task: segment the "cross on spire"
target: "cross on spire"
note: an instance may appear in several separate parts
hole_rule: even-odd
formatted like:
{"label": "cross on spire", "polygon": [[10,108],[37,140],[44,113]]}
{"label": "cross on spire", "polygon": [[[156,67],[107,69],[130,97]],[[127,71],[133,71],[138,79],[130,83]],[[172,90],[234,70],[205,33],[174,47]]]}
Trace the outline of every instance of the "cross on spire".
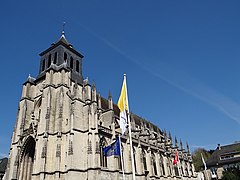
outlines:
{"label": "cross on spire", "polygon": [[64,35],[64,33],[66,22],[63,22],[62,29],[62,35]]}

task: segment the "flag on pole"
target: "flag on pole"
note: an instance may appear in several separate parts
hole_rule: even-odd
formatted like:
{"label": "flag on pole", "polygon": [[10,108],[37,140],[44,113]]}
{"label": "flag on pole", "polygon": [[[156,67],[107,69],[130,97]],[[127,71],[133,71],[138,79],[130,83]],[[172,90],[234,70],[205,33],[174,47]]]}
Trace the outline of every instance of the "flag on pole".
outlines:
{"label": "flag on pole", "polygon": [[127,122],[127,112],[126,112],[128,109],[128,103],[126,91],[126,79],[125,77],[123,83],[120,96],[118,102],[118,106],[120,110],[120,127],[122,131],[122,133],[123,135],[126,130]]}
{"label": "flag on pole", "polygon": [[175,155],[173,162],[173,165],[176,165],[178,162],[179,161],[178,150],[176,150]]}
{"label": "flag on pole", "polygon": [[120,96],[118,102],[118,106],[120,110],[120,126],[123,135],[126,130],[127,123],[128,125],[129,135],[131,151],[131,155],[132,169],[133,180],[135,180],[135,165],[133,151],[133,147],[131,133],[131,129],[130,114],[128,113],[129,111],[128,96],[127,91],[126,74],[124,74],[124,79],[122,87]]}
{"label": "flag on pole", "polygon": [[121,137],[117,137],[116,141],[111,144],[110,145],[105,147],[104,149],[103,147],[103,154],[106,156],[110,156],[115,155],[120,156],[120,145],[119,138]]}
{"label": "flag on pole", "polygon": [[207,170],[206,162],[205,161],[201,152],[201,156],[204,167],[204,170]]}

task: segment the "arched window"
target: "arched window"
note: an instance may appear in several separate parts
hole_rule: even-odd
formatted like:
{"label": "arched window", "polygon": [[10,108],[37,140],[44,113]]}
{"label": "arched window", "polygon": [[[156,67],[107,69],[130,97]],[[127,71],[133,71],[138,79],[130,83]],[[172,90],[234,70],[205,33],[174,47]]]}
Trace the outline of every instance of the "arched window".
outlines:
{"label": "arched window", "polygon": [[133,153],[134,163],[134,167],[136,171],[136,151],[134,147],[131,149],[133,149]]}
{"label": "arched window", "polygon": [[179,171],[177,165],[174,165],[175,175],[178,176],[179,176]]}
{"label": "arched window", "polygon": [[167,165],[168,169],[168,174],[171,175],[172,175],[171,166],[171,161],[170,163],[168,159]]}
{"label": "arched window", "polygon": [[39,98],[36,102],[34,106],[34,114],[37,116],[35,116],[37,121],[40,122],[41,116],[41,112],[42,98]]}
{"label": "arched window", "polygon": [[190,168],[191,175],[194,175],[193,169],[191,165]]}
{"label": "arched window", "polygon": [[[122,157],[124,157],[123,154],[123,150],[124,148],[121,143],[121,157],[120,157],[117,159],[119,159],[118,163],[119,161],[119,169],[122,170],[123,169],[124,165],[124,160],[123,163],[121,158]],[[123,164],[123,167],[122,166]]]}
{"label": "arched window", "polygon": [[55,52],[54,57],[54,62],[52,63],[57,64],[57,52]]}
{"label": "arched window", "polygon": [[48,69],[50,67],[51,63],[51,54],[49,54],[48,59]]}
{"label": "arched window", "polygon": [[70,68],[73,69],[73,58],[71,56],[70,61]]}
{"label": "arched window", "polygon": [[76,60],[76,71],[79,72],[79,62],[80,61]]}
{"label": "arched window", "polygon": [[188,170],[188,166],[186,162],[185,165],[185,172],[187,177],[189,175]]}
{"label": "arched window", "polygon": [[42,71],[46,70],[45,69],[45,58],[42,62]]}
{"label": "arched window", "polygon": [[68,53],[64,52],[64,61],[68,60],[67,59],[67,54]]}
{"label": "arched window", "polygon": [[181,172],[183,176],[184,174],[184,172],[183,165],[181,165]]}
{"label": "arched window", "polygon": [[144,150],[142,150],[142,159],[144,170],[147,171],[147,166],[146,159],[146,155]]}
{"label": "arched window", "polygon": [[160,157],[160,163],[161,173],[164,177],[165,173],[164,162],[163,157]]}
{"label": "arched window", "polygon": [[156,175],[157,175],[157,168],[155,158],[153,153],[152,156],[152,160],[153,170],[153,174]]}
{"label": "arched window", "polygon": [[99,145],[100,147],[100,165],[103,167],[107,167],[107,158],[108,157],[104,156],[103,152],[103,149],[107,144],[106,140],[103,136],[102,138],[101,136]]}

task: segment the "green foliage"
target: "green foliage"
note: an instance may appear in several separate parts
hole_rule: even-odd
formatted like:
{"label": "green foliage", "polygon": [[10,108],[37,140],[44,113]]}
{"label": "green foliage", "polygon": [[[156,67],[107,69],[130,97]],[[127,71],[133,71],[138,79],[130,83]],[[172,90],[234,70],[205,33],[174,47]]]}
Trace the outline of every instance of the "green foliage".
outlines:
{"label": "green foliage", "polygon": [[222,180],[240,180],[240,170],[236,168],[233,168],[229,169],[223,172],[223,175]]}
{"label": "green foliage", "polygon": [[208,158],[209,158],[211,154],[206,150],[202,148],[200,148],[196,149],[192,154],[193,158],[193,163],[195,167],[195,169],[197,172],[200,171],[204,170],[204,166],[202,161],[201,154],[201,152],[203,156],[205,161],[206,162]]}

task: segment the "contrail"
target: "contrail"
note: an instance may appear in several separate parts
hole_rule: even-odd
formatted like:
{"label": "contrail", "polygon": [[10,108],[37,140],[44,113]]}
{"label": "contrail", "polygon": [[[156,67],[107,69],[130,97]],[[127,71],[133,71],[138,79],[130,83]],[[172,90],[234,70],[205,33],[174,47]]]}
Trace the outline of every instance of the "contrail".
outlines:
{"label": "contrail", "polygon": [[190,146],[193,150],[196,149],[200,148],[209,149],[216,149],[216,145],[211,145],[213,144],[209,145],[211,144],[207,144],[205,145],[190,145]]}
{"label": "contrail", "polygon": [[[157,70],[153,70],[153,68],[147,67],[149,66],[138,61],[134,58],[130,56],[122,50],[108,40],[100,36],[85,26],[81,25],[81,26],[97,38],[99,39],[111,48],[120,54],[127,59],[133,62],[141,68],[150,74],[164,81],[182,91],[189,95],[194,97],[200,100],[213,107],[224,114],[231,119],[235,121],[240,125],[240,105],[233,100],[214,90],[198,82],[185,73],[179,71],[179,70],[171,68],[165,64],[160,65],[162,68]],[[166,73],[166,69],[171,70],[170,73]]]}

